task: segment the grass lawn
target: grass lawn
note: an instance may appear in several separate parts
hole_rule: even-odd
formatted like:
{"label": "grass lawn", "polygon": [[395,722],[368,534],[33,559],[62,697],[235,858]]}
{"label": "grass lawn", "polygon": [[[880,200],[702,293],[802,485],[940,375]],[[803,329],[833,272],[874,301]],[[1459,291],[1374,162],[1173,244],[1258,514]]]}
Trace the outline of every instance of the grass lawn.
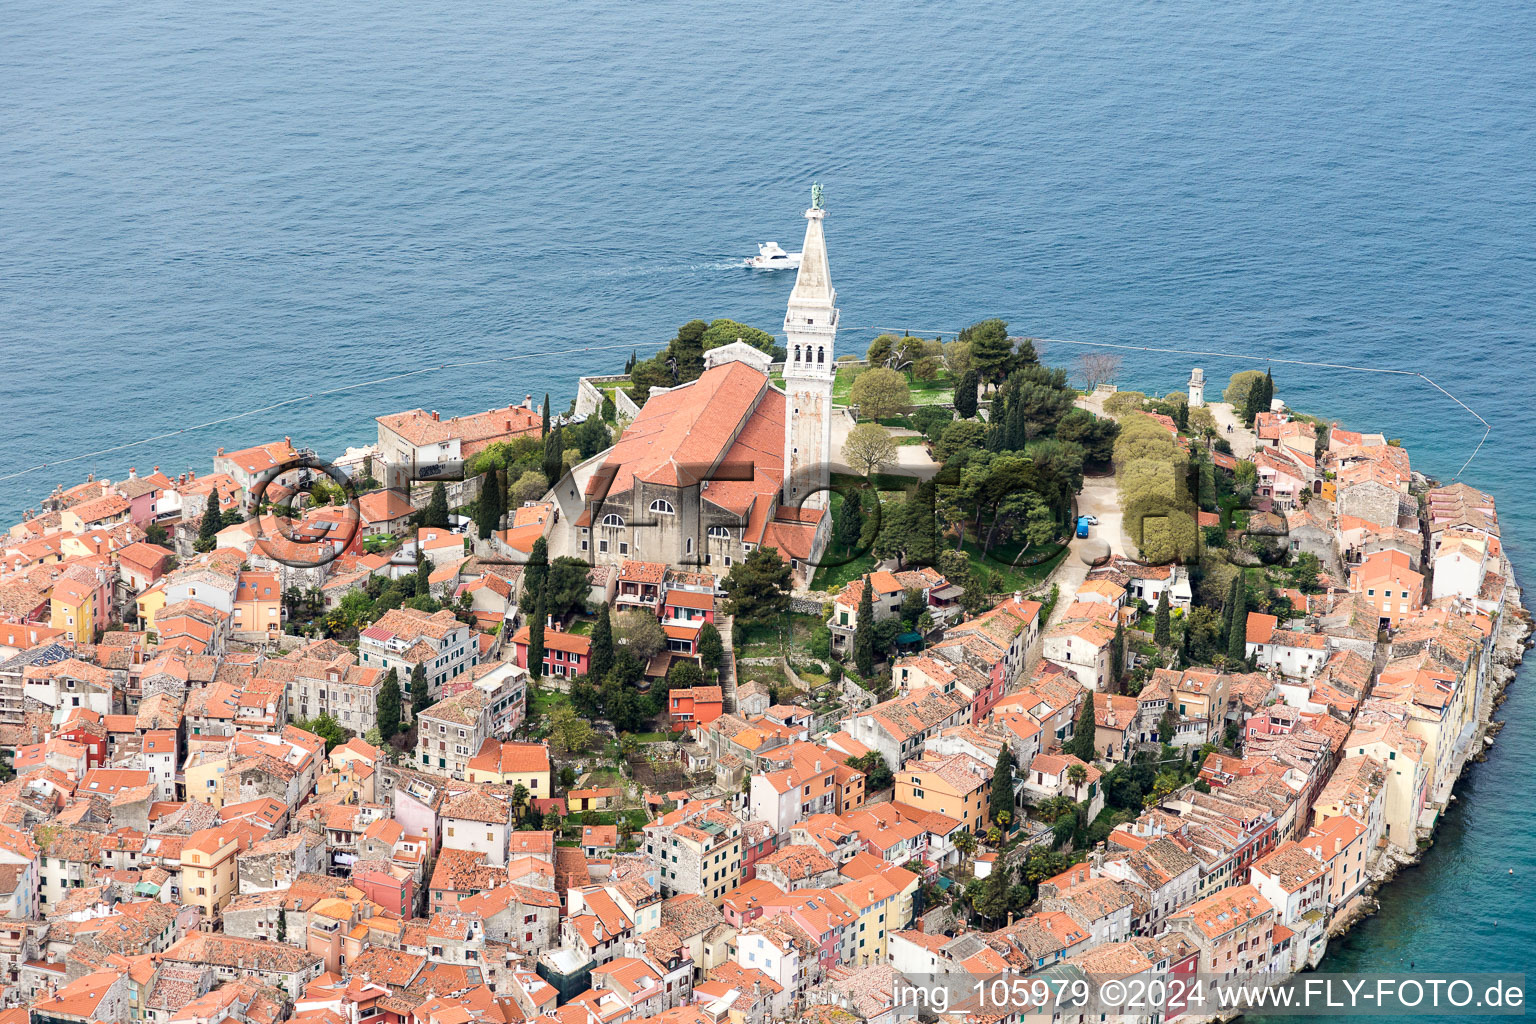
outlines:
{"label": "grass lawn", "polygon": [[[1027,549],[1021,555],[1016,547],[1009,549],[996,545],[983,557],[980,545],[967,537],[962,548],[969,558],[973,578],[990,580],[989,589],[996,594],[1017,590],[1031,590],[1045,580],[1067,555],[1069,549],[1066,544]],[[1016,558],[1021,564],[1013,564]]]}
{"label": "grass lawn", "polygon": [[[931,381],[919,381],[906,374],[911,392],[911,401],[914,406],[953,404],[954,382],[946,373]],[[839,368],[834,383],[834,405],[849,405],[852,386],[861,367],[843,366]]]}
{"label": "grass lawn", "polygon": [[919,436],[900,436],[892,439],[897,446],[918,446],[926,443],[926,438]]}
{"label": "grass lawn", "polygon": [[593,620],[587,619],[576,619],[568,626],[566,631],[571,634],[585,636],[590,635],[594,625]]}
{"label": "grass lawn", "polygon": [[[841,564],[824,564],[818,567],[812,582],[812,589],[832,593],[839,591],[848,583],[873,570],[876,560],[872,554],[866,553]],[[833,556],[830,550],[824,558],[830,560]],[[837,561],[842,562],[842,557],[838,557]]]}
{"label": "grass lawn", "polygon": [[545,718],[557,705],[569,702],[568,694],[548,688],[540,688],[534,699],[534,708],[539,718]]}

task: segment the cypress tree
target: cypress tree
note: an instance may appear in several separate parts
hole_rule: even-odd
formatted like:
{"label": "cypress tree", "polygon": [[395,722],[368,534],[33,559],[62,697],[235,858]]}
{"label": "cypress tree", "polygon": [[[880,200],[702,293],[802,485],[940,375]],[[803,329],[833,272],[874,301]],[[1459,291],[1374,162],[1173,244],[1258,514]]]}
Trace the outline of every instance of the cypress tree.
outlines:
{"label": "cypress tree", "polygon": [[538,593],[533,611],[529,618],[528,670],[534,681],[542,677],[542,663],[544,655],[544,625],[547,612],[544,593],[542,587]]}
{"label": "cypress tree", "polygon": [[546,478],[552,487],[560,480],[563,470],[563,427],[557,423],[551,430],[547,432],[544,439],[543,470]]}
{"label": "cypress tree", "polygon": [[410,684],[412,703],[412,714],[413,720],[430,706],[430,696],[424,663],[417,663],[412,670]]}
{"label": "cypress tree", "polygon": [[445,488],[443,482],[439,482],[434,485],[429,502],[425,510],[424,525],[428,527],[445,528],[449,527],[449,510]]}
{"label": "cypress tree", "polygon": [[588,675],[599,680],[605,679],[613,666],[614,656],[612,630],[609,603],[603,602],[591,635],[589,666]]}
{"label": "cypress tree", "polygon": [[1246,657],[1246,587],[1241,569],[1234,585],[1235,589],[1227,651],[1228,659],[1235,664],[1244,661]]}
{"label": "cypress tree", "polygon": [[538,537],[531,548],[529,559],[524,569],[522,593],[525,601],[531,597],[536,600],[543,590],[547,580],[548,568],[547,543],[544,537]]}
{"label": "cypress tree", "polygon": [[874,675],[874,618],[871,595],[872,587],[868,576],[863,577],[863,584],[858,611],[854,640],[855,666],[862,677],[868,678]]}
{"label": "cypress tree", "polygon": [[1111,682],[1113,691],[1118,693],[1120,689],[1119,682],[1123,672],[1125,647],[1125,637],[1123,623],[1117,623],[1110,647],[1110,656]]}
{"label": "cypress tree", "polygon": [[419,550],[416,566],[416,574],[414,591],[415,597],[430,597],[430,564]]}
{"label": "cypress tree", "polygon": [[198,538],[194,546],[197,551],[204,552],[213,550],[216,540],[216,533],[223,528],[223,517],[218,507],[218,499],[216,490],[210,493],[199,528]]}
{"label": "cypress tree", "polygon": [[1160,595],[1155,614],[1154,637],[1154,642],[1161,647],[1167,646],[1171,640],[1171,633],[1170,612],[1166,587]]}
{"label": "cypress tree", "polygon": [[390,668],[379,688],[376,704],[376,724],[382,737],[387,741],[401,730],[402,700],[396,669]]}
{"label": "cypress tree", "polygon": [[542,422],[541,437],[546,437],[550,434],[551,421],[550,394],[546,393],[543,404],[542,411]]}
{"label": "cypress tree", "polygon": [[954,402],[957,413],[963,418],[969,419],[975,416],[978,408],[979,376],[975,369],[969,369],[961,377],[956,389]]}
{"label": "cypress tree", "polygon": [[1015,765],[1011,747],[1005,743],[996,761],[991,787],[989,809],[989,818],[996,823],[1002,813],[1013,814],[1014,772]]}
{"label": "cypress tree", "polygon": [[1093,698],[1093,692],[1083,691],[1083,703],[1077,720],[1073,737],[1063,747],[1064,751],[1074,755],[1085,762],[1092,763],[1096,755],[1096,723]]}
{"label": "cypress tree", "polygon": [[1222,607],[1222,616],[1219,643],[1224,650],[1229,643],[1233,610],[1235,603],[1236,577],[1229,585],[1225,600]]}

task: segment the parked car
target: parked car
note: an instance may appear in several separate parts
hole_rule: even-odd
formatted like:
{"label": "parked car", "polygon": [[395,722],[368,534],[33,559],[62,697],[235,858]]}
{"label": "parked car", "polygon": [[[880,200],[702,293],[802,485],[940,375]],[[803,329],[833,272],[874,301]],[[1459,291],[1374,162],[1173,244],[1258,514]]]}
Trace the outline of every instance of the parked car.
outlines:
{"label": "parked car", "polygon": [[1091,526],[1095,526],[1099,525],[1099,521],[1095,515],[1089,514],[1081,517],[1081,519],[1087,522]]}
{"label": "parked car", "polygon": [[1079,538],[1088,538],[1090,525],[1087,517],[1080,517],[1077,522],[1076,535]]}

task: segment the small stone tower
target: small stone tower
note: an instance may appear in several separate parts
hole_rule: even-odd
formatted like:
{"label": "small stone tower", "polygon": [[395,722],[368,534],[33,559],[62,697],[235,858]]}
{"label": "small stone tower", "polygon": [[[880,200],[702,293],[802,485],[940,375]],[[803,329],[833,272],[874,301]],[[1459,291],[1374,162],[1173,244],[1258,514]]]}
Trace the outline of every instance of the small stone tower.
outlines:
{"label": "small stone tower", "polygon": [[1192,371],[1191,377],[1187,386],[1188,407],[1192,409],[1202,407],[1204,403],[1203,391],[1204,387],[1203,368],[1195,367]]}
{"label": "small stone tower", "polygon": [[814,186],[811,208],[806,211],[807,227],[795,285],[790,297],[784,323],[787,351],[783,385],[786,392],[783,503],[789,507],[828,508],[830,475],[833,386],[836,372],[834,346],[838,317],[824,237],[820,187]]}

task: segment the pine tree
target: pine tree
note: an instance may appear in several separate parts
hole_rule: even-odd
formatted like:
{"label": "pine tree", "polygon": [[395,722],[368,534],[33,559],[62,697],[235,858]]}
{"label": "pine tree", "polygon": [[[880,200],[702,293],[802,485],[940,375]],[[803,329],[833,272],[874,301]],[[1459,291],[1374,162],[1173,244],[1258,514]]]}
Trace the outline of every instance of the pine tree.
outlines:
{"label": "pine tree", "polygon": [[1082,695],[1083,703],[1075,727],[1074,736],[1063,747],[1064,751],[1076,756],[1085,762],[1092,763],[1096,755],[1096,722],[1094,708],[1093,693],[1085,690]]}
{"label": "pine tree", "polygon": [[991,786],[989,809],[989,818],[995,822],[999,821],[1001,813],[1012,815],[1014,808],[1013,802],[1014,788],[1014,769],[1015,765],[1011,747],[1005,743],[1000,752],[995,765]]}
{"label": "pine tree", "polygon": [[434,485],[425,513],[423,525],[436,528],[447,528],[449,524],[449,510],[445,486],[441,481]]}
{"label": "pine tree", "polygon": [[431,705],[428,683],[424,663],[418,662],[412,669],[410,684],[412,703],[412,715],[413,721]]}
{"label": "pine tree", "polygon": [[1243,573],[1239,569],[1239,574],[1234,584],[1235,591],[1232,603],[1232,616],[1229,633],[1227,654],[1229,661],[1235,664],[1240,663],[1246,659],[1246,589]]}
{"label": "pine tree", "polygon": [[1160,647],[1166,647],[1171,641],[1171,631],[1170,614],[1167,589],[1163,589],[1160,595],[1155,614],[1154,625],[1154,642]]}
{"label": "pine tree", "polygon": [[605,601],[601,607],[591,634],[588,675],[599,680],[605,679],[613,666],[614,658],[613,639],[609,604]]}
{"label": "pine tree", "polygon": [[379,688],[376,703],[376,725],[381,735],[386,741],[400,731],[402,708],[402,699],[396,670],[390,667]]}
{"label": "pine tree", "polygon": [[860,675],[865,678],[873,677],[874,671],[874,616],[871,596],[872,588],[868,575],[863,580],[853,644],[855,657],[855,665]]}
{"label": "pine tree", "polygon": [[533,679],[540,679],[542,675],[544,652],[544,632],[546,613],[545,596],[541,587],[537,595],[533,611],[529,618],[528,670]]}
{"label": "pine tree", "polygon": [[956,411],[961,417],[966,419],[973,418],[976,414],[978,406],[978,396],[980,381],[978,373],[973,369],[968,369],[961,377],[955,391],[954,403]]}

